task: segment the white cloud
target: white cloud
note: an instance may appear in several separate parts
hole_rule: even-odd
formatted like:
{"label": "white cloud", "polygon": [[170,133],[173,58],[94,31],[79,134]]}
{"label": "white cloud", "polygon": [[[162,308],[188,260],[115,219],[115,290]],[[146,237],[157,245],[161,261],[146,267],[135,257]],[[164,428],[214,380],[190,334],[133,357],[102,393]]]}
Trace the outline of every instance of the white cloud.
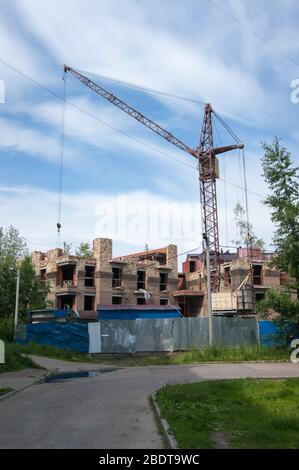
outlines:
{"label": "white cloud", "polygon": [[[201,246],[200,209],[198,199],[184,204],[178,199],[164,197],[145,191],[137,191],[128,193],[109,195],[102,192],[76,192],[63,194],[62,239],[72,243],[74,247],[79,245],[80,241],[102,236],[114,238],[115,256],[129,253],[137,248],[142,250],[146,243],[153,248],[171,243],[177,243],[180,253]],[[17,227],[26,238],[31,249],[46,250],[57,246],[58,240],[56,232],[57,212],[57,197],[56,193],[26,186],[0,187],[0,213],[1,225],[6,226],[11,224]],[[266,208],[261,205],[259,211],[255,216],[254,223],[255,233],[261,235],[268,244],[271,237],[270,225],[266,228],[265,223],[269,216]],[[221,245],[225,245],[225,211],[222,203],[219,208],[220,230]],[[227,213],[229,224],[229,240],[235,238],[232,208],[229,208]]]}
{"label": "white cloud", "polygon": [[[279,132],[296,137],[297,108],[289,102],[289,78],[297,69],[284,57],[207,3],[203,8],[198,5],[203,2],[159,1],[138,1],[60,0],[18,0],[0,17],[0,41],[3,55],[19,68],[47,86],[59,86],[61,67],[64,62],[90,71],[174,93],[211,101],[217,111],[241,123],[245,142],[249,144],[253,157],[249,166],[248,187],[259,192],[264,188],[263,182],[253,173],[260,172],[256,159],[258,143],[265,135]],[[67,143],[65,157],[66,164],[81,172],[92,162],[94,172],[98,169],[89,152],[95,149],[114,153],[116,172],[120,171],[118,163],[125,158],[130,166],[131,178],[140,178],[139,169],[135,174],[134,159],[144,162],[144,172],[139,185],[144,191],[130,195],[147,205],[153,200],[162,204],[173,200],[179,202],[186,197],[186,187],[197,183],[197,175],[191,180],[192,170],[169,160],[67,106],[66,127]],[[1,66],[0,73],[4,73],[9,99],[3,110],[9,117],[1,118],[0,147],[57,164],[59,149],[59,126],[60,102],[42,101],[50,99],[19,76]],[[34,247],[48,248],[55,245],[56,203],[57,196],[47,191],[15,188],[15,192],[4,191],[2,199],[2,223],[19,225]],[[270,2],[254,1],[250,3],[231,1],[221,6],[283,50],[294,55],[298,49],[298,30],[296,22],[291,16],[298,12],[297,2],[289,0],[281,8],[278,1]],[[76,243],[84,238],[92,238],[95,223],[94,208],[96,200],[110,201],[104,193],[76,192],[64,195],[65,236]],[[165,143],[112,107],[96,101],[82,92],[82,96],[68,98],[89,112],[184,162],[195,166],[192,159]],[[202,111],[195,106],[174,101],[165,101],[173,118],[163,117],[162,125],[185,130],[194,123],[195,113]],[[254,198],[250,209],[256,233],[269,241],[272,227],[267,209]],[[221,239],[225,241],[223,194],[220,189],[219,206]],[[168,191],[169,199],[144,192],[151,179],[156,184],[157,192]],[[229,230],[232,231],[232,205],[236,196],[230,188],[230,202],[228,210]],[[227,180],[237,182],[236,167],[227,173]],[[147,170],[150,165],[157,170],[155,176],[148,177]],[[140,237],[139,246],[157,242]],[[162,108],[157,100],[157,117]],[[125,240],[118,240],[119,246],[124,246]],[[186,243],[179,248],[193,248]],[[73,184],[80,183],[80,174]],[[246,125],[253,126],[247,133]]]}
{"label": "white cloud", "polygon": [[[178,181],[182,178],[185,179],[196,166],[194,158],[185,154],[167,143],[147,129],[143,129],[138,123],[114,108],[101,102],[95,103],[84,97],[69,97],[68,101],[88,114],[84,114],[70,105],[66,105],[65,126],[65,135],[72,144],[68,144],[66,151],[66,161],[69,166],[75,164],[80,172],[80,153],[76,146],[83,144],[90,145],[101,150],[103,154],[107,151],[115,151],[115,165],[119,162],[126,162],[134,164],[134,159],[138,162],[146,160],[148,164],[156,166],[163,174],[163,168]],[[57,101],[49,101],[38,104],[30,105],[24,102],[17,105],[11,110],[10,116],[22,115],[30,118],[32,128],[25,128],[14,126],[12,122],[4,121],[3,138],[2,147],[11,146],[21,151],[34,152],[37,158],[48,157],[53,163],[58,163],[59,121],[61,110],[61,104]],[[51,141],[51,145],[41,145],[43,138],[43,134],[34,130],[36,124],[46,126],[56,138],[45,137],[45,141]],[[96,168],[97,164],[94,160],[91,164]],[[162,176],[157,175],[156,180],[160,180]],[[84,159],[88,158],[85,151]],[[109,127],[110,123],[114,128]]]}
{"label": "white cloud", "polygon": [[[59,158],[59,134],[55,136],[48,135],[44,132],[38,130],[33,127],[26,126],[23,124],[18,123],[11,119],[4,118],[0,118],[0,148],[6,150],[10,150],[19,154],[27,154],[36,159],[43,160],[56,164],[58,164]],[[76,147],[68,146],[65,150],[65,164],[68,166],[74,166],[75,162],[79,164],[80,156],[75,148]]]}
{"label": "white cloud", "polygon": [[[237,60],[228,60],[230,54],[225,52],[238,41],[243,45],[249,43],[252,47],[252,38],[237,28],[235,24],[223,17],[219,20],[219,11],[208,10],[202,15],[198,25],[192,17],[194,8],[195,18],[198,14],[195,2],[188,10],[190,31],[194,34],[184,34],[172,27],[178,19],[175,10],[168,12],[166,25],[163,17],[159,16],[161,5],[155,1],[152,14],[148,11],[145,3],[128,0],[124,2],[100,2],[91,0],[87,2],[72,1],[72,8],[67,1],[61,2],[57,0],[32,0],[28,2],[15,2],[26,23],[43,44],[48,53],[59,63],[67,63],[92,72],[119,78],[147,86],[204,99],[213,102],[216,108],[228,116],[248,122],[256,123],[265,113],[266,106],[270,107],[271,103],[267,90],[262,87],[256,74],[252,73],[253,66],[248,64],[241,50],[237,50]],[[255,66],[261,56],[260,49],[255,49]],[[229,34],[215,25],[224,23]],[[253,62],[252,48],[243,48],[250,55]],[[222,43],[223,34],[227,42]],[[214,22],[218,14],[218,22]]]}

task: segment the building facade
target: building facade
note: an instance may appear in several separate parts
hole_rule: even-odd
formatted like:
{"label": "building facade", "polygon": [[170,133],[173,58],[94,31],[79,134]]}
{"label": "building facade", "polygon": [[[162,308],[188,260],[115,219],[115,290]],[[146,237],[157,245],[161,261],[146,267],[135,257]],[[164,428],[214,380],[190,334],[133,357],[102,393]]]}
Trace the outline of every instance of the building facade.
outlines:
{"label": "building facade", "polygon": [[[275,253],[267,253],[258,248],[253,248],[248,250],[245,248],[239,248],[236,253],[224,252],[220,253],[220,270],[221,276],[220,291],[212,294],[212,302],[214,314],[229,314],[246,315],[255,313],[256,303],[265,297],[266,291],[271,288],[280,289],[290,281],[288,274],[278,271],[270,265]],[[208,314],[204,262],[204,254],[189,254],[183,264],[183,272],[179,274],[179,289],[174,294],[184,316],[204,316]]]}
{"label": "building facade", "polygon": [[125,304],[138,305],[148,304],[157,305],[177,305],[173,293],[177,288],[178,280],[177,257],[177,248],[174,244],[165,247],[115,258],[112,254],[112,239],[98,238],[93,241],[93,250],[92,257],[86,258],[64,254],[62,249],[54,249],[44,253],[36,251],[32,253],[32,262],[36,272],[42,279],[48,282],[50,288],[49,299],[53,307],[63,309],[68,307],[81,313],[95,311],[97,305]]}
{"label": "building facade", "polygon": [[[32,252],[32,262],[37,274],[49,284],[50,290],[48,299],[53,307],[60,309],[70,308],[80,313],[95,312],[97,305],[161,305],[178,306],[184,316],[206,316],[208,312],[206,277],[203,254],[189,254],[183,264],[183,272],[178,273],[177,245],[169,245],[165,247],[113,258],[111,239],[98,238],[93,241],[93,257],[87,258],[64,254],[62,249],[52,249],[46,253]],[[243,315],[254,314],[256,303],[264,297],[267,290],[271,288],[281,288],[290,281],[287,273],[282,273],[271,267],[270,262],[275,254],[264,253],[259,249],[252,249],[249,254],[247,249],[240,248],[236,253],[220,253],[221,279],[220,291],[212,294],[213,314],[232,314]]]}

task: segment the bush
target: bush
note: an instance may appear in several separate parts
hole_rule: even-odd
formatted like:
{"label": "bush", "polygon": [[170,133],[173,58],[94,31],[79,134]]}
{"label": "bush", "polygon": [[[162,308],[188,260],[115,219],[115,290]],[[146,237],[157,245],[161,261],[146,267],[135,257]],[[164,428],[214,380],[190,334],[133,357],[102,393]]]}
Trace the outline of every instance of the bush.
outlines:
{"label": "bush", "polygon": [[5,342],[5,364],[0,364],[0,374],[8,372],[21,370],[27,368],[40,368],[28,357],[23,357],[20,352],[16,350],[15,345]]}
{"label": "bush", "polygon": [[271,289],[266,294],[265,299],[257,303],[257,312],[264,318],[272,318],[279,330],[273,335],[273,339],[277,341],[278,344],[285,346],[289,346],[292,340],[299,337],[299,300],[293,300],[288,292]]}
{"label": "bush", "polygon": [[8,342],[13,340],[14,334],[14,322],[12,318],[8,317],[4,317],[0,318],[0,339],[1,339]]}

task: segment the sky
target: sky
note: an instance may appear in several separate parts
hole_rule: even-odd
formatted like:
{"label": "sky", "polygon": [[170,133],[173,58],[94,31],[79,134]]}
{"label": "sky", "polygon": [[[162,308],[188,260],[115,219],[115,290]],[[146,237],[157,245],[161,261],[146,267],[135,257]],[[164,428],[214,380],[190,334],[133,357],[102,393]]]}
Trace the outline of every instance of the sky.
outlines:
{"label": "sky", "polygon": [[[143,250],[146,245],[151,249],[171,243],[177,244],[179,253],[201,249],[201,233],[198,173],[195,159],[167,142],[97,95],[69,74],[64,77],[63,63],[78,69],[175,135],[190,147],[196,147],[199,141],[205,102],[209,102],[245,145],[246,175],[248,189],[249,219],[257,236],[263,238],[269,250],[274,230],[269,209],[263,202],[268,192],[261,170],[262,142],[271,142],[274,136],[281,137],[284,146],[292,153],[294,162],[299,163],[298,100],[291,100],[292,86],[299,77],[299,5],[297,0],[150,0],[49,0],[0,0],[0,226],[15,225],[26,239],[30,249],[46,251],[66,241],[75,248],[81,242],[102,236],[114,238],[113,251],[115,256]],[[233,209],[237,202],[245,205],[244,178],[241,152],[234,151],[219,156],[220,178],[217,183],[220,244],[225,250],[237,237]],[[59,220],[59,185],[62,121],[64,126],[61,237],[57,237],[56,224]],[[233,145],[232,137],[215,120],[214,125],[215,145]],[[172,98],[122,85],[112,80],[122,81],[192,99],[193,101]],[[63,121],[61,100],[63,76],[65,80],[66,102]]]}

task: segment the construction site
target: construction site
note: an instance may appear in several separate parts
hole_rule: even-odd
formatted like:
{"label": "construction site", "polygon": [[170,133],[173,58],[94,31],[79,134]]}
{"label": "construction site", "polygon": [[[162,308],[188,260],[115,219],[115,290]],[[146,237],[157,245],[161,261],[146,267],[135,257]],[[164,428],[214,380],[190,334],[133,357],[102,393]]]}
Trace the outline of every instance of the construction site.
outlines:
{"label": "construction site", "polygon": [[[75,310],[79,317],[92,320],[96,318],[97,305],[122,305],[157,306],[161,309],[175,305],[183,317],[226,316],[244,316],[255,315],[256,302],[263,298],[267,289],[273,287],[279,288],[288,281],[288,275],[277,271],[268,264],[275,255],[253,246],[248,217],[248,205],[244,145],[224,120],[217,114],[209,103],[205,104],[199,144],[196,148],[191,148],[165,129],[79,71],[68,66],[64,66],[64,87],[67,75],[71,75],[90,90],[184,152],[196,159],[200,191],[201,217],[202,233],[198,233],[198,240],[202,240],[202,252],[198,254],[188,254],[181,271],[178,266],[178,253],[177,246],[173,245],[118,257],[113,257],[111,239],[98,238],[93,241],[92,257],[84,258],[67,254],[60,248],[52,249],[45,253],[33,251],[32,262],[37,274],[50,285],[49,300],[54,308]],[[234,252],[220,250],[216,183],[220,176],[218,159],[223,154],[237,149],[243,153],[244,187],[247,221],[246,246],[237,248]],[[61,214],[62,210],[61,194],[62,190],[64,110],[66,98],[64,89],[62,99],[61,148],[60,159],[59,204],[57,228],[59,238],[62,228]],[[213,124],[216,120],[228,134],[233,143],[225,146],[214,146]]]}

